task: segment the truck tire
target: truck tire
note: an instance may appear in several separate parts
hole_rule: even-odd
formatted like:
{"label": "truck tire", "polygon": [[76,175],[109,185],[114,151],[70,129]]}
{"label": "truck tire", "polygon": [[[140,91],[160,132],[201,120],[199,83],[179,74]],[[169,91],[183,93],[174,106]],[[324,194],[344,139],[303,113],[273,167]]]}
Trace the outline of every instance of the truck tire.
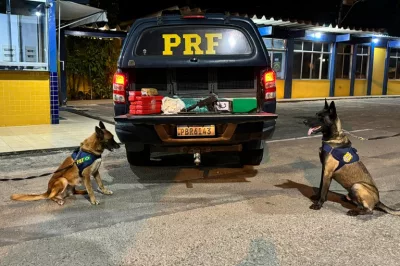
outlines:
{"label": "truck tire", "polygon": [[148,146],[145,146],[144,150],[140,151],[130,151],[126,150],[127,159],[130,165],[135,166],[145,166],[149,164],[150,162],[150,150]]}
{"label": "truck tire", "polygon": [[265,149],[254,149],[252,150],[247,150],[240,152],[240,163],[243,165],[260,165],[263,158],[264,150]]}

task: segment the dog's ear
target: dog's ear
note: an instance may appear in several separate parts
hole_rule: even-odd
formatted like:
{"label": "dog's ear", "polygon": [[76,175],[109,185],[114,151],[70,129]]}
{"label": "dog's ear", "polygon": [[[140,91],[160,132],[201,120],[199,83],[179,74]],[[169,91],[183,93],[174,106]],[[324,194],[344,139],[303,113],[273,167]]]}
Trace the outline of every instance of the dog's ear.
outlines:
{"label": "dog's ear", "polygon": [[324,109],[329,109],[329,106],[327,101],[325,97],[325,104]]}
{"label": "dog's ear", "polygon": [[330,104],[329,109],[330,118],[333,119],[333,120],[337,118],[336,106],[335,105],[334,101],[333,100]]}
{"label": "dog's ear", "polygon": [[101,120],[99,123],[99,127],[102,129],[106,129],[104,124]]}
{"label": "dog's ear", "polygon": [[96,125],[95,130],[96,134],[99,139],[103,139],[104,137],[104,133],[102,129],[97,126]]}

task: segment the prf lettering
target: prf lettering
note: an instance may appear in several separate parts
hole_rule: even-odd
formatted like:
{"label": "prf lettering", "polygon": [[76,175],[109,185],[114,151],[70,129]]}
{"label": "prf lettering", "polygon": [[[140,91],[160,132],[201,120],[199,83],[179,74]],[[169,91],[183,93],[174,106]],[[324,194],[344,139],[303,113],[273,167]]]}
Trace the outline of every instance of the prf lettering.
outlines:
{"label": "prf lettering", "polygon": [[[164,46],[163,55],[173,55],[172,47],[173,48],[179,47],[182,43],[182,38],[183,38],[184,51],[183,54],[186,55],[203,55],[204,51],[200,49],[200,45],[202,42],[202,37],[198,34],[183,34],[181,38],[178,34],[163,34],[162,36],[164,40]],[[205,54],[216,54],[215,47],[218,46],[218,40],[214,40],[216,38],[220,40],[222,39],[222,33],[207,33],[203,36],[205,36],[207,44]]]}

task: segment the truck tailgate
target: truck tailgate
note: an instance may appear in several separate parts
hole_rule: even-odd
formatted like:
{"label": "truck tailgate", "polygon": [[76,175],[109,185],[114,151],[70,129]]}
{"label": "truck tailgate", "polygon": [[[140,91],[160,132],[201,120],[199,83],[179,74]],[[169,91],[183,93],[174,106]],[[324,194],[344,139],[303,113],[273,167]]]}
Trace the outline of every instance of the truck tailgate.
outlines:
{"label": "truck tailgate", "polygon": [[131,114],[117,116],[113,119],[117,122],[125,122],[130,121],[134,124],[180,124],[182,123],[199,124],[231,123],[237,124],[253,122],[261,122],[273,120],[277,119],[277,114],[264,112],[258,113],[230,114],[225,113],[215,114],[200,113],[186,114],[151,115],[129,115]]}

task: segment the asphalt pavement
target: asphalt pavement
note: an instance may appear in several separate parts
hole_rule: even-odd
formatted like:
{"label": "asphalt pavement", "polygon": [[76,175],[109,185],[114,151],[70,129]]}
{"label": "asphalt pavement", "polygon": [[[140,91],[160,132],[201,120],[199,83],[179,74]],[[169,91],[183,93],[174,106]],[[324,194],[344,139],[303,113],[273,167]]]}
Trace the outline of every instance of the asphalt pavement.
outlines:
{"label": "asphalt pavement", "polygon": [[[324,105],[322,101],[311,102],[283,103],[278,104],[278,123],[274,138],[266,144],[263,163],[256,167],[239,167],[236,156],[229,154],[203,156],[203,166],[195,168],[192,157],[182,155],[156,156],[151,167],[130,167],[126,160],[124,149],[105,153],[100,171],[105,185],[115,193],[109,196],[95,193],[101,205],[91,206],[87,198],[79,195],[68,198],[62,207],[49,200],[33,202],[15,202],[8,199],[12,193],[42,193],[46,190],[48,177],[22,181],[0,182],[0,266],[50,265],[271,265],[400,265],[400,218],[377,211],[373,215],[361,217],[350,217],[345,214],[352,206],[339,200],[344,191],[335,181],[331,186],[328,201],[320,211],[308,209],[312,202],[309,198],[315,193],[319,182],[321,168],[318,157],[319,137],[307,137],[307,129],[302,123],[303,118],[312,115]],[[400,132],[400,99],[361,99],[336,101],[337,110],[345,129],[360,137],[389,136]],[[364,141],[351,137],[353,143],[376,182],[383,202],[392,207],[400,208],[400,137]],[[0,177],[7,178],[34,175],[54,170],[69,153],[65,151],[46,154],[0,157]],[[93,105],[91,113],[96,116],[96,109],[102,110],[104,118],[108,117],[102,105]]]}

